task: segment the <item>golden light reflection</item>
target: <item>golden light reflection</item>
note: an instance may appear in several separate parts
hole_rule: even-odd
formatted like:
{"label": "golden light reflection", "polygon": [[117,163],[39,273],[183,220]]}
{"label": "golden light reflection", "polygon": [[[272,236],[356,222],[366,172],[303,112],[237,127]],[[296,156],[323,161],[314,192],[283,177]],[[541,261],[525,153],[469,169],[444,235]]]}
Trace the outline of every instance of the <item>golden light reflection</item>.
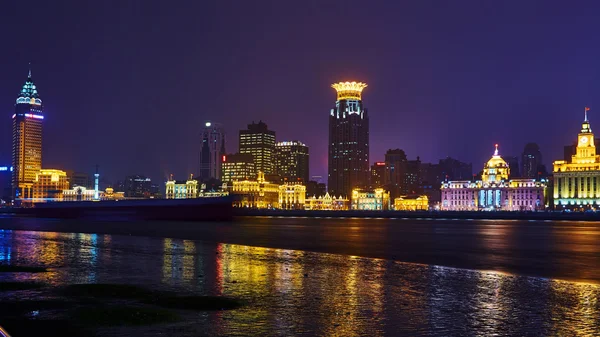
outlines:
{"label": "golden light reflection", "polygon": [[194,269],[195,253],[196,251],[195,242],[190,240],[184,240],[183,243],[184,248],[183,263],[183,279],[187,281],[194,279],[195,267]]}
{"label": "golden light reflection", "polygon": [[162,282],[167,282],[171,280],[172,276],[172,251],[171,253],[172,245],[172,240],[166,237],[163,241],[163,259],[162,278]]}

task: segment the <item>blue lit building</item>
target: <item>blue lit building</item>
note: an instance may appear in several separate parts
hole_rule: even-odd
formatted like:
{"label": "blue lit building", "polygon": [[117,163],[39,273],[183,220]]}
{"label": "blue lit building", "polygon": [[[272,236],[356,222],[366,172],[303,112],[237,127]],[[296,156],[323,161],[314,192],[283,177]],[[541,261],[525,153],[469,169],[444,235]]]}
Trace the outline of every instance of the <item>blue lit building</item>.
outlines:
{"label": "blue lit building", "polygon": [[44,117],[43,114],[42,102],[36,88],[31,76],[31,71],[29,71],[28,77],[19,94],[15,106],[15,112],[12,116],[12,164],[13,168],[12,177],[12,196],[16,198],[31,198],[33,193],[33,184],[36,177],[36,173],[40,171],[42,167],[42,125]]}

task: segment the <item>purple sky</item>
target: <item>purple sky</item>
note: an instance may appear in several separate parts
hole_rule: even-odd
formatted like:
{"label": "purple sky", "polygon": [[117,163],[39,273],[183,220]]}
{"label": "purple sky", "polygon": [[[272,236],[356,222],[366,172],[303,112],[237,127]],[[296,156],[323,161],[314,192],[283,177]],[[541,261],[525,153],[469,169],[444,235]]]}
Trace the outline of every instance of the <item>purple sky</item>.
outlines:
{"label": "purple sky", "polygon": [[92,171],[98,163],[103,175],[114,181],[128,174],[141,173],[159,180],[171,173],[182,179],[197,169],[200,128],[206,119],[223,123],[228,131],[228,152],[237,150],[237,131],[249,123],[261,119],[277,132],[277,140],[301,140],[311,147],[311,175],[326,176],[328,110],[334,105],[335,93],[330,84],[337,81],[354,80],[368,82],[363,97],[371,119],[371,161],[381,160],[387,148],[403,148],[411,160],[418,155],[426,162],[449,156],[473,163],[475,172],[492,155],[494,143],[499,143],[501,155],[520,154],[526,142],[538,142],[547,165],[562,157],[562,146],[574,140],[586,105],[591,107],[590,118],[593,128],[600,128],[600,52],[600,23],[596,16],[600,7],[598,1],[480,1],[184,1],[142,0],[138,1],[48,1],[4,2],[0,8],[0,100],[5,122],[0,124],[0,161],[10,163],[11,122],[14,100],[26,78],[28,62],[32,62],[33,77],[45,106],[44,167]]}

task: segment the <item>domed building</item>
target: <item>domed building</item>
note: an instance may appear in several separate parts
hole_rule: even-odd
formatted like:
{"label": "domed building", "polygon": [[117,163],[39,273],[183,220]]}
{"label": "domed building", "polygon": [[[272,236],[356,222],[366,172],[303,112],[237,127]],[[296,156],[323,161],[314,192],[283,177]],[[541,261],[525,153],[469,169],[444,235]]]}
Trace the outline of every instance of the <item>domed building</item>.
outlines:
{"label": "domed building", "polygon": [[498,154],[498,146],[496,143],[493,155],[484,165],[482,176],[481,180],[469,181],[445,181],[441,187],[441,209],[455,211],[495,210],[514,211],[531,211],[544,209],[544,195],[547,185],[546,180],[526,179],[509,179],[510,173],[510,165]]}

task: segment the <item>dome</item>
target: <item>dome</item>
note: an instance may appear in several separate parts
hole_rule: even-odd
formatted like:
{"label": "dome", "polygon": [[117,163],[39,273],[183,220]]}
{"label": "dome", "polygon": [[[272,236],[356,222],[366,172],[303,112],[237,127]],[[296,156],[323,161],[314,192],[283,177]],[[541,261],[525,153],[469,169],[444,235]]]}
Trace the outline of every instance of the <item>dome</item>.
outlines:
{"label": "dome", "polygon": [[510,174],[510,170],[509,166],[505,160],[498,154],[498,144],[496,144],[494,153],[491,159],[485,164],[484,169],[482,175],[482,181],[488,183],[497,183],[508,179]]}
{"label": "dome", "polygon": [[498,144],[496,144],[494,154],[491,158],[486,164],[485,166],[486,168],[501,167],[508,167],[508,165],[504,159],[498,154]]}

